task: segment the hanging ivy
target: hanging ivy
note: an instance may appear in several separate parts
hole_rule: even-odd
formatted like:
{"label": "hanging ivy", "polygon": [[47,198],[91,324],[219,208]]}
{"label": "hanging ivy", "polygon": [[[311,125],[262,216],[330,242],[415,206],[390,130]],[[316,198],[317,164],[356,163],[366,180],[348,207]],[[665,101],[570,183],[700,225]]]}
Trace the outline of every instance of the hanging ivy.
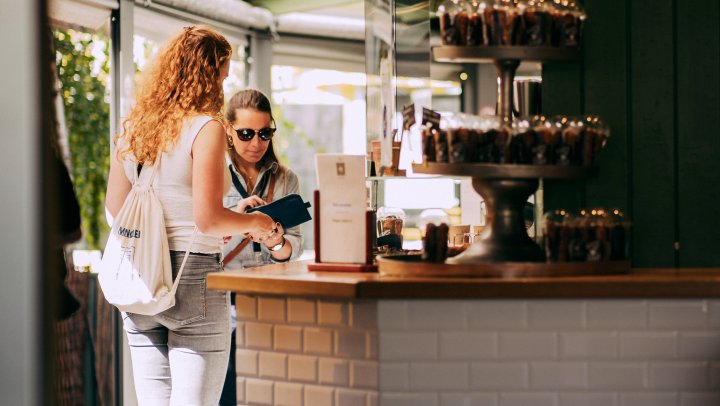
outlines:
{"label": "hanging ivy", "polygon": [[58,29],[54,31],[56,52],[56,58],[65,118],[71,161],[71,168],[76,194],[81,208],[82,226],[85,245],[91,249],[100,249],[108,230],[105,218],[104,203],[110,152],[110,120],[109,95],[107,86],[109,78],[109,41],[105,35]]}

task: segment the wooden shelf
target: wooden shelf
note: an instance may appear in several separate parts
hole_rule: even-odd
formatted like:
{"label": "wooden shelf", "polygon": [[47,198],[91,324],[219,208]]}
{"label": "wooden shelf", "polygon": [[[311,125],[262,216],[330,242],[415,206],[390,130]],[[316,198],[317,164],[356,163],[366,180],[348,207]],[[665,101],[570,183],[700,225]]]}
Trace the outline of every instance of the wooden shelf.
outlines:
{"label": "wooden shelf", "polygon": [[421,164],[413,164],[413,171],[417,173],[445,175],[452,176],[464,176],[488,179],[523,179],[544,178],[567,179],[579,179],[594,175],[596,172],[596,167],[580,166],[537,165],[501,164],[467,163],[452,164],[448,163],[435,163],[430,162]]}
{"label": "wooden shelf", "polygon": [[438,46],[432,48],[433,57],[435,61],[441,62],[458,63],[492,63],[499,60],[513,60],[542,62],[553,61],[571,61],[576,60],[579,54],[578,48],[535,47],[525,46],[487,46],[479,47],[457,46]]}

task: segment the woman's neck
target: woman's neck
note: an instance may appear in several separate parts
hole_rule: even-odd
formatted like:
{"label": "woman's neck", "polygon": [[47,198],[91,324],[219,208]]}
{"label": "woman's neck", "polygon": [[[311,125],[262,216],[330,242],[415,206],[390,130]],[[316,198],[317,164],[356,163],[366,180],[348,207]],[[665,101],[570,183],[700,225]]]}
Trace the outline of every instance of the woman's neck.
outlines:
{"label": "woman's neck", "polygon": [[254,184],[259,171],[256,164],[245,161],[241,159],[235,154],[233,157],[233,162],[236,168],[240,174],[244,177],[247,184]]}

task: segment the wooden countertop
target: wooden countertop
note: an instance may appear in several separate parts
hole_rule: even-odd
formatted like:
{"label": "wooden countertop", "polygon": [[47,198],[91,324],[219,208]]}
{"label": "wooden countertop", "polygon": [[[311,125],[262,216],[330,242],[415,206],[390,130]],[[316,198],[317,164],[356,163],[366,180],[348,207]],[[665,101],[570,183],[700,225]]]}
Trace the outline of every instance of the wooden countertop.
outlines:
{"label": "wooden countertop", "polygon": [[362,299],[446,299],[559,298],[703,298],[720,297],[720,268],[648,269],[633,269],[630,275],[528,278],[442,278],[390,277],[372,273],[344,273],[310,272],[306,269],[309,260],[264,266],[246,270],[231,270],[221,273],[213,273],[208,275],[208,289],[229,290],[245,294],[257,294]]}

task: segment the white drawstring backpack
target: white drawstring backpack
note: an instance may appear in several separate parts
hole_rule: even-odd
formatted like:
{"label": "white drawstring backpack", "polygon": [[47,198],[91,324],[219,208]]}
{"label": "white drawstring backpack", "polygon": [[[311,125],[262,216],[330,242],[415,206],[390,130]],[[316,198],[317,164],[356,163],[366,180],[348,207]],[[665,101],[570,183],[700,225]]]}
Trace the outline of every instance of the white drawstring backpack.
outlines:
{"label": "white drawstring backpack", "polygon": [[[142,169],[139,175],[134,170],[133,186],[111,226],[111,231],[104,251],[98,279],[106,300],[121,311],[145,315],[154,315],[175,306],[175,294],[190,251],[189,246],[174,282],[172,276],[172,268],[162,206],[152,187],[155,175],[159,168],[162,154],[161,152],[153,165]],[[190,244],[191,247],[197,231],[195,227]]]}

